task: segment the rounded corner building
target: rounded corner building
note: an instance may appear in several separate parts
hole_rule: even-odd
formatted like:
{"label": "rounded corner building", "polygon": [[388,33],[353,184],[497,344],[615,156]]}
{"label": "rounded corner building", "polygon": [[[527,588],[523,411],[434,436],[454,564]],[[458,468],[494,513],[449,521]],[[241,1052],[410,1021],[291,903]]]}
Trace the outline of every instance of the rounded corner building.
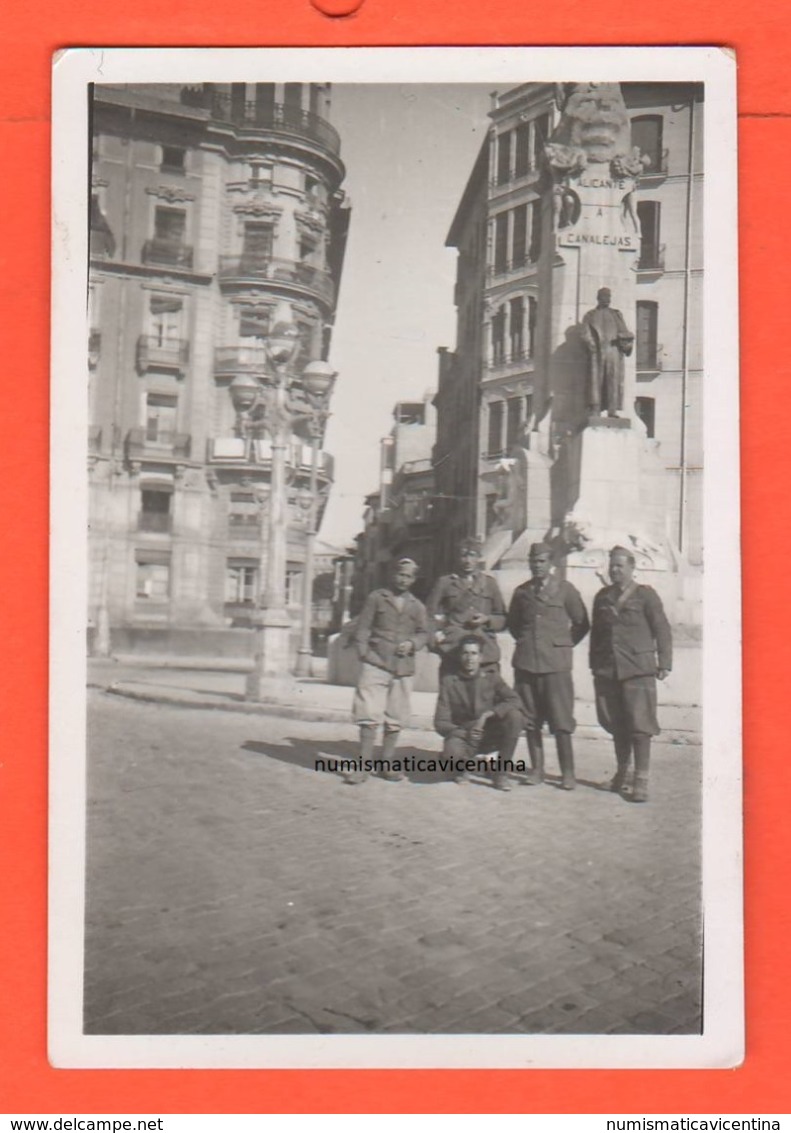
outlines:
{"label": "rounded corner building", "polygon": [[[268,490],[273,452],[265,434],[250,438],[239,426],[229,386],[237,378],[259,374],[265,365],[265,338],[286,307],[300,335],[294,372],[328,355],[349,222],[338,133],[329,122],[330,84],[263,83],[95,85],[91,104],[92,164],[90,219],[89,325],[90,627],[96,652],[150,645],[152,650],[223,652],[222,635],[211,632],[248,625],[264,584]],[[309,437],[297,421],[288,450],[287,601],[295,609],[301,606],[311,458]],[[318,464],[319,520],[333,479],[333,458],[322,450]]]}

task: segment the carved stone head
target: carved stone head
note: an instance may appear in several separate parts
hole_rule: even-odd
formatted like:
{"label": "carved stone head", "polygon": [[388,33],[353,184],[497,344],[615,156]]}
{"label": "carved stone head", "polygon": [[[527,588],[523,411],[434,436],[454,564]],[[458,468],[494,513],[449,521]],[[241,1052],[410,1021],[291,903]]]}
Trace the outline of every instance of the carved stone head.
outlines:
{"label": "carved stone head", "polygon": [[566,146],[573,150],[580,149],[584,151],[588,163],[610,163],[617,155],[627,155],[631,153],[631,129],[619,83],[577,83],[569,85],[561,119],[551,139],[552,144]]}

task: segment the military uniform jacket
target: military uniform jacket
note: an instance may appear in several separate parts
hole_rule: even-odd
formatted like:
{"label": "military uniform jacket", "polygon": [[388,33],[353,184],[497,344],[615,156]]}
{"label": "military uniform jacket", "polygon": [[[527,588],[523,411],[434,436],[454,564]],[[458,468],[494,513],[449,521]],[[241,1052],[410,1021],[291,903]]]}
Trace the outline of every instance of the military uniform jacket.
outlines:
{"label": "military uniform jacket", "polygon": [[521,703],[518,696],[494,670],[480,670],[475,677],[469,678],[457,673],[448,674],[441,679],[440,690],[435,713],[434,725],[437,732],[444,737],[458,736],[466,738],[469,730],[482,713],[492,710],[497,717],[515,709],[521,713]]}
{"label": "military uniform jacket", "polygon": [[[415,672],[415,654],[426,645],[428,637],[426,610],[422,603],[410,593],[403,594],[403,606],[399,609],[394,592],[386,587],[374,591],[369,595],[356,623],[354,638],[361,661],[386,670],[396,676],[409,676]],[[395,655],[396,646],[405,641],[412,641],[413,651],[411,655],[403,657]]]}
{"label": "military uniform jacket", "polygon": [[[469,586],[459,574],[443,575],[435,584],[427,601],[427,610],[432,628],[431,648],[444,656],[457,648],[461,640],[471,632],[481,639],[481,661],[485,664],[498,662],[501,654],[495,635],[506,627],[506,608],[495,578],[481,572],[474,572]],[[468,618],[475,613],[482,613],[490,619],[487,625],[476,629],[467,626]],[[440,642],[434,640],[434,634],[440,630],[445,638]]]}
{"label": "military uniform jacket", "polygon": [[655,675],[658,669],[670,670],[672,666],[672,635],[660,597],[650,586],[632,583],[622,592],[614,585],[601,589],[594,599],[592,628],[590,640],[590,666],[594,674],[623,680],[631,677]]}
{"label": "military uniform jacket", "polygon": [[572,671],[573,648],[588,632],[590,624],[585,606],[578,591],[571,583],[550,575],[539,589],[534,578],[522,584],[514,591],[508,612],[507,625],[516,642],[512,663],[515,669],[535,673]]}

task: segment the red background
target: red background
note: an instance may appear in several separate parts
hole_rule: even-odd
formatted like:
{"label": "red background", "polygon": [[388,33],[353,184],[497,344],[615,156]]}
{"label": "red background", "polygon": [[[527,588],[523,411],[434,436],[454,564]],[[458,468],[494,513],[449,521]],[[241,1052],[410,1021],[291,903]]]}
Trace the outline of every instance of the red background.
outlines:
{"label": "red background", "polygon": [[[791,541],[786,493],[789,489],[788,414],[791,350],[785,338],[791,282],[791,212],[787,181],[791,166],[791,88],[787,45],[791,24],[788,1],[664,0],[660,3],[490,0],[478,10],[455,0],[366,0],[351,18],[324,17],[306,0],[237,0],[231,5],[209,0],[138,0],[122,6],[101,0],[41,0],[29,8],[11,0],[0,18],[4,60],[0,107],[3,170],[0,181],[0,309],[3,315],[4,426],[0,448],[0,515],[7,545],[0,567],[3,614],[4,738],[0,766],[0,827],[5,860],[0,885],[0,1112],[64,1113],[177,1112],[781,1112],[791,1110],[788,1058],[791,1047],[791,981],[788,965],[790,823],[786,817],[789,750],[780,704],[787,702],[791,608],[783,578]],[[744,579],[747,1057],[742,1068],[723,1071],[68,1071],[51,1069],[46,1054],[48,426],[50,61],[54,50],[71,46],[441,45],[446,44],[721,44],[736,48],[739,64],[740,210]]]}

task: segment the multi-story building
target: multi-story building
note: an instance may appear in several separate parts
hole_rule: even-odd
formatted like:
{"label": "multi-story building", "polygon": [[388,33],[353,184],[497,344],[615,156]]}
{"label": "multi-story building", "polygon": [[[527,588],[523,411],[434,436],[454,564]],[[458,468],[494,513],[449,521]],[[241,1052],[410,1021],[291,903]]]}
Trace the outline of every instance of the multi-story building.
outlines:
{"label": "multi-story building", "polygon": [[399,557],[410,557],[418,563],[419,571],[414,591],[419,598],[426,595],[436,575],[434,538],[437,525],[434,513],[435,486],[431,455],[435,440],[436,416],[432,395],[428,394],[421,402],[398,402],[393,411],[394,423],[389,434],[380,443],[380,482],[378,490],[365,498],[364,530],[357,536],[351,600],[352,612],[357,613],[370,590],[388,584],[393,560]]}
{"label": "multi-story building", "polygon": [[[246,624],[264,583],[268,492],[272,450],[267,439],[241,436],[229,388],[236,377],[260,373],[265,365],[264,337],[285,309],[299,331],[300,349],[293,366],[296,375],[308,361],[327,358],[349,220],[341,189],[344,174],[338,134],[329,122],[330,85],[288,83],[206,84],[196,87],[177,85],[95,86],[92,109],[93,158],[89,335],[90,394],[91,578],[90,612],[93,625],[118,632],[132,628],[217,627]],[[296,424],[289,453],[288,603],[295,615],[301,606],[305,537],[309,520],[310,444],[302,425]],[[334,474],[331,455],[319,453],[320,514]]]}
{"label": "multi-story building", "polygon": [[[438,492],[447,500],[465,501],[471,493],[477,498],[474,514],[459,504],[453,537],[474,531],[488,537],[501,523],[503,463],[533,419],[534,367],[542,288],[552,286],[553,266],[539,284],[538,269],[542,238],[542,148],[560,117],[554,84],[527,83],[494,97],[488,145],[477,159],[446,242],[459,249],[456,291],[458,330],[455,352],[441,352],[436,459]],[[672,536],[692,564],[701,562],[702,392],[702,307],[703,89],[699,84],[651,83],[620,84],[632,125],[632,140],[651,161],[639,182],[636,207],[642,242],[635,267],[638,298],[634,311],[623,312],[636,334],[637,408],[649,437],[656,439],[666,469]],[[450,553],[445,532],[436,536],[444,570]],[[454,445],[477,458],[472,467],[450,455]],[[482,220],[489,228],[485,241],[479,237]],[[480,319],[476,331],[470,327],[470,316]]]}
{"label": "multi-story building", "polygon": [[447,237],[446,246],[458,249],[455,303],[457,310],[456,349],[440,348],[438,352],[438,386],[434,401],[436,410],[437,434],[433,455],[435,482],[435,558],[439,574],[455,569],[459,540],[477,529],[478,471],[478,414],[483,360],[484,294],[486,282],[489,144],[488,139],[481,149]]}

